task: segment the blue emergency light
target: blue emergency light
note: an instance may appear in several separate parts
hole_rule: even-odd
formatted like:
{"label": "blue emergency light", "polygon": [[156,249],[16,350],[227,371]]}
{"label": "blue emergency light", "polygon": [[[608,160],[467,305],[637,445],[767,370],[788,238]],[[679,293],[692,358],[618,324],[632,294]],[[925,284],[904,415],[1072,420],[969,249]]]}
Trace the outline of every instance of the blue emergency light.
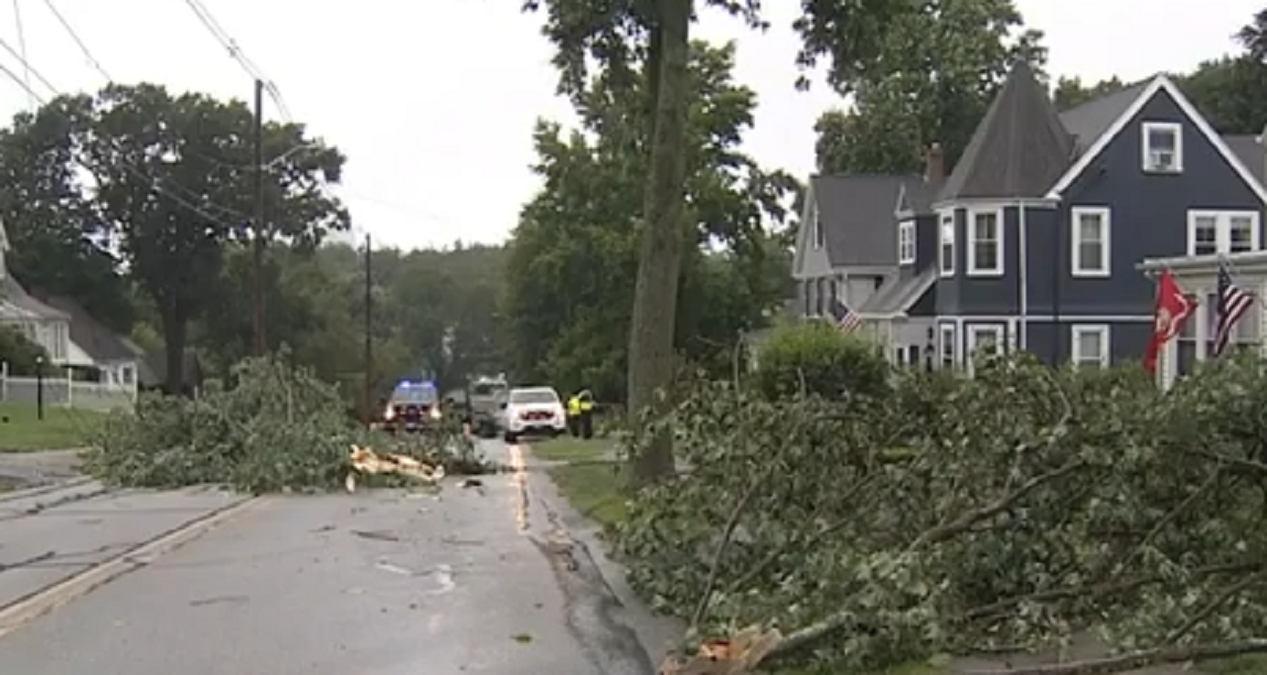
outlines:
{"label": "blue emergency light", "polygon": [[430,381],[418,381],[405,379],[399,382],[397,386],[404,389],[415,388],[425,388],[434,389],[435,387],[434,383]]}

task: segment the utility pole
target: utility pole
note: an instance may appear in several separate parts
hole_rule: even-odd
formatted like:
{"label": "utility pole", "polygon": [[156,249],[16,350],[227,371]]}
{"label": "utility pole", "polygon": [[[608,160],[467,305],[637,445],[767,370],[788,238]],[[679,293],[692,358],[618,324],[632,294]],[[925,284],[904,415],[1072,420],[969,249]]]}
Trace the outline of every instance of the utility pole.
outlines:
{"label": "utility pole", "polygon": [[371,236],[367,233],[364,239],[364,272],[365,276],[364,293],[364,407],[367,423],[373,420],[375,412],[373,406],[373,376],[372,327],[373,323],[372,298]]}
{"label": "utility pole", "polygon": [[264,163],[263,140],[263,104],[264,82],[258,78],[255,82],[254,103],[254,127],[253,131],[254,157],[254,220],[252,231],[253,313],[253,331],[255,356],[263,356],[266,352],[266,346],[264,322],[264,295],[263,272],[265,238],[265,218],[264,175],[266,168]]}

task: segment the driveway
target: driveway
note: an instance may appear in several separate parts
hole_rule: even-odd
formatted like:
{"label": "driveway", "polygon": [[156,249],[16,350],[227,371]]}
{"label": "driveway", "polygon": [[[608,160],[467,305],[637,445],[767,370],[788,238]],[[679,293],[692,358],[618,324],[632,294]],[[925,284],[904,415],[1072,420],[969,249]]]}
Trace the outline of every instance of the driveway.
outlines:
{"label": "driveway", "polygon": [[[243,503],[239,497],[210,490],[157,493],[93,494],[93,484],[74,488],[86,496],[32,510],[35,498],[12,500],[7,519],[0,513],[0,607],[0,673],[159,675],[208,675],[224,673],[315,674],[591,673],[648,675],[677,627],[654,619],[608,584],[593,543],[565,528],[570,519],[547,480],[522,470],[463,485],[461,479],[448,480],[438,492],[388,490],[308,497],[267,497]],[[135,554],[109,583],[40,591],[68,575],[88,571],[151,538],[171,532],[177,521],[212,523],[220,511],[230,516],[193,540]],[[490,442],[481,447],[490,457],[523,467],[521,450]],[[14,611],[13,599],[27,597],[25,611]]]}

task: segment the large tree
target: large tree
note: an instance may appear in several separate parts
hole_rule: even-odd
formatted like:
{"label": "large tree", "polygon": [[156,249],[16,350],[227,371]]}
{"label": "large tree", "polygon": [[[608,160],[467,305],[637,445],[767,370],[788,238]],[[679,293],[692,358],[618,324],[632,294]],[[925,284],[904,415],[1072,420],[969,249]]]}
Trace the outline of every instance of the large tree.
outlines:
{"label": "large tree", "polygon": [[[624,81],[605,71],[591,77],[578,100],[583,129],[567,134],[556,124],[540,123],[536,138],[543,189],[525,208],[512,240],[504,314],[512,363],[521,377],[549,378],[566,389],[589,386],[605,398],[622,398],[629,387],[626,378],[635,290],[628,284],[639,268],[639,209],[649,161],[645,101],[649,81],[634,67]],[[734,47],[694,43],[690,62],[687,137],[685,147],[687,205],[681,218],[684,253],[673,320],[676,349],[696,363],[713,359],[735,341],[737,331],[757,325],[766,311],[783,297],[786,262],[765,223],[785,217],[784,199],[795,182],[783,173],[764,170],[738,149],[755,107],[755,93],[733,81]]]}
{"label": "large tree", "polygon": [[80,97],[58,99],[32,114],[24,112],[15,117],[10,128],[0,130],[0,216],[12,245],[7,255],[8,269],[29,291],[71,297],[85,307],[94,317],[117,331],[128,332],[132,319],[129,283],[119,269],[117,256],[106,246],[112,232],[96,215],[75,159],[83,129],[79,112],[87,103]]}
{"label": "large tree", "polygon": [[817,28],[808,20],[801,23],[808,48],[833,57],[828,81],[840,94],[853,96],[854,107],[848,111],[828,111],[819,121],[817,150],[819,171],[895,173],[920,169],[923,147],[940,142],[952,164],[968,141],[1013,60],[1025,59],[1040,72],[1046,58],[1039,31],[1024,30],[1021,16],[1012,0],[931,0],[927,2],[858,3],[849,10],[849,21],[842,26],[827,24]]}
{"label": "large tree", "polygon": [[[183,357],[190,323],[213,303],[227,242],[249,237],[251,205],[251,111],[240,101],[223,102],[195,92],[174,96],[159,86],[144,84],[135,86],[111,85],[92,98],[80,97],[84,134],[78,141],[95,180],[95,194],[100,218],[115,233],[136,285],[152,300],[161,324],[167,360],[168,389],[178,390],[183,379]],[[268,233],[302,245],[318,243],[328,230],[348,227],[348,214],[324,188],[338,179],[344,156],[305,137],[302,126],[270,124],[265,133],[265,158],[275,157],[264,176],[266,193],[271,198],[268,212]],[[306,152],[290,152],[299,146],[313,146]]]}

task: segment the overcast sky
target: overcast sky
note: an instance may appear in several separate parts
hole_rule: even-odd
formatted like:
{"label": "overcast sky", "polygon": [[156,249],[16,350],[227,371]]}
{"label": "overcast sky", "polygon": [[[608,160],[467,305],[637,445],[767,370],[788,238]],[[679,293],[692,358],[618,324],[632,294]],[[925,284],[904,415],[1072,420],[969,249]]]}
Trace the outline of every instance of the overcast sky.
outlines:
{"label": "overcast sky", "polygon": [[[387,246],[418,247],[464,241],[501,242],[514,225],[520,207],[536,190],[530,132],[537,116],[567,120],[567,105],[553,96],[555,77],[536,17],[519,14],[520,0],[367,0],[329,3],[293,0],[202,0],[205,6],[245,52],[278,86],[292,116],[349,155],[343,196],[359,228]],[[177,90],[197,90],[246,99],[252,94],[251,79],[217,42],[184,0],[51,0],[87,45],[100,68],[85,58],[50,10],[48,0],[18,0],[28,62],[62,92],[98,88],[110,77],[119,82],[153,81]],[[1190,68],[1198,62],[1234,50],[1230,35],[1260,9],[1265,0],[1018,0],[1028,24],[1046,31],[1051,73],[1096,80],[1114,75],[1127,79]],[[728,17],[706,14],[696,36],[718,41],[739,39],[737,78],[759,92],[760,106],[747,146],[763,163],[805,176],[813,169],[814,119],[840,102],[821,84],[808,93],[794,92],[796,37],[788,27],[799,1],[770,1],[773,29],[756,35]],[[5,118],[30,104],[26,92],[0,77],[0,112]],[[0,36],[18,49],[20,32],[10,3],[0,3]],[[0,53],[0,63],[20,70],[15,59]]]}

